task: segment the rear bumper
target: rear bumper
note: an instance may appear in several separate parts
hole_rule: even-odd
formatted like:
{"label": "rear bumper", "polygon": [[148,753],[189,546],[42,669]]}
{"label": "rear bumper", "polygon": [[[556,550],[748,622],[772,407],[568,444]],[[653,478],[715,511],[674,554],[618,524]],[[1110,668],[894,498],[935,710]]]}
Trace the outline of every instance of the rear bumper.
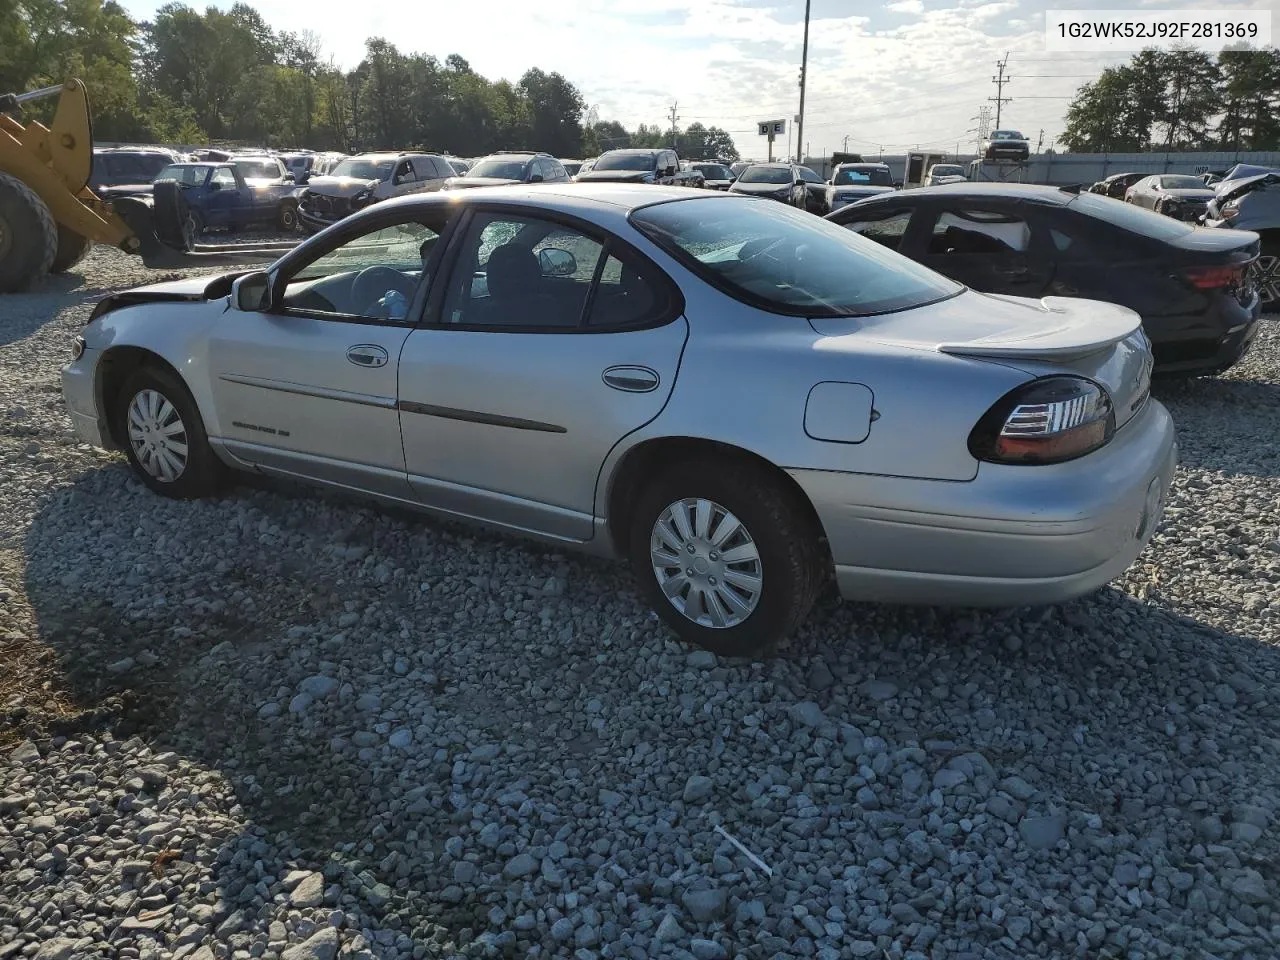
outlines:
{"label": "rear bumper", "polygon": [[1163,406],[1154,400],[1102,450],[1076,461],[1044,467],[1023,467],[982,464],[974,481],[946,482],[798,470],[789,471],[812,501],[827,536],[841,595],[852,600],[967,606],[1016,606],[1058,603],[1091,592],[1121,574],[1142,551],[1157,527],[1177,457],[1172,421]]}
{"label": "rear bumper", "polygon": [[1177,324],[1159,320],[1143,324],[1151,340],[1155,363],[1153,374],[1159,376],[1209,375],[1222,372],[1234,365],[1245,355],[1256,336],[1261,308],[1257,292],[1248,304],[1242,304],[1228,295],[1222,295],[1222,301],[1208,318],[1196,320],[1185,328],[1168,330]]}

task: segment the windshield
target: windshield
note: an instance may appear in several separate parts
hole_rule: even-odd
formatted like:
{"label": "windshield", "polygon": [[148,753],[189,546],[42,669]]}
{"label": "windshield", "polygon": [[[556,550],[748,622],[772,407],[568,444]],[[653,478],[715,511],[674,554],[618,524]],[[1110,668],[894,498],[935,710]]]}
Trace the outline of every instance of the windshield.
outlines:
{"label": "windshield", "polygon": [[964,287],[882,246],[829,222],[785,205],[727,197],[723,199],[702,198],[661,203],[637,210],[630,216],[635,226],[708,282],[737,299],[775,313],[802,316],[864,316],[913,308],[959,294]]}
{"label": "windshield", "polygon": [[275,160],[246,160],[238,159],[233,162],[241,174],[245,179],[275,179],[281,176],[279,166]]}
{"label": "windshield", "polygon": [[1207,189],[1204,181],[1199,178],[1191,176],[1166,176],[1161,178],[1161,186],[1165,189]]}
{"label": "windshield", "polygon": [[732,174],[728,168],[722,165],[716,164],[695,164],[694,169],[703,174],[704,178],[708,180],[727,180],[732,179]]}
{"label": "windshield", "polygon": [[1139,206],[1099,195],[1082,193],[1067,205],[1076,212],[1095,217],[1128,231],[1160,240],[1174,240],[1191,233],[1194,228],[1190,225]]}
{"label": "windshield", "polygon": [[963,176],[963,168],[957,165],[935,164],[931,169],[931,174],[935,176]]}
{"label": "windshield", "polygon": [[606,154],[600,157],[592,169],[604,171],[612,170],[623,171],[649,171],[654,169],[656,165],[655,155],[646,153],[642,154]]}
{"label": "windshield", "polygon": [[892,180],[889,170],[884,168],[861,168],[841,167],[837,171],[833,181],[834,185],[861,185],[892,186]]}
{"label": "windshield", "polygon": [[389,178],[395,162],[391,159],[379,160],[372,160],[353,158],[341,160],[328,175],[335,177],[346,177],[364,180],[383,180]]}
{"label": "windshield", "polygon": [[784,184],[789,184],[794,180],[791,170],[786,167],[752,166],[744,170],[739,177],[739,183]]}
{"label": "windshield", "polygon": [[175,164],[164,167],[156,176],[156,180],[175,180],[187,185],[199,185],[203,183],[210,167]]}
{"label": "windshield", "polygon": [[1018,140],[1025,139],[1020,132],[1014,131],[997,131],[992,134],[992,139],[997,140]]}
{"label": "windshield", "polygon": [[526,161],[522,160],[482,160],[474,165],[466,175],[470,177],[480,177],[522,180],[524,176]]}

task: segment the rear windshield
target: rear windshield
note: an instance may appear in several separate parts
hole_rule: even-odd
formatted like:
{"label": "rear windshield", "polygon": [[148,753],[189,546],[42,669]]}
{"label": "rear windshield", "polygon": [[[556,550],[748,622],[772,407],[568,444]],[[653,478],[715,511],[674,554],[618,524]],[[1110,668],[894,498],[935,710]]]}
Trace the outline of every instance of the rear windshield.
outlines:
{"label": "rear windshield", "polygon": [[725,180],[732,179],[732,175],[729,169],[723,165],[713,164],[694,164],[693,168],[704,175],[705,179],[716,180]]}
{"label": "rear windshield", "polygon": [[1097,218],[1128,231],[1159,240],[1173,240],[1183,237],[1192,232],[1193,227],[1183,222],[1126,202],[1095,194],[1081,193],[1067,205],[1079,213]]}
{"label": "rear windshield", "polygon": [[779,184],[790,184],[793,180],[791,169],[783,167],[753,166],[743,171],[739,178],[739,182],[744,183]]}
{"label": "rear windshield", "polygon": [[157,175],[156,180],[175,180],[187,185],[199,185],[203,184],[210,168],[201,166],[179,165],[170,165],[162,169]]}
{"label": "rear windshield", "polygon": [[699,198],[661,203],[639,209],[630,216],[636,227],[709,283],[738,300],[775,313],[799,316],[867,316],[914,308],[959,294],[964,287],[874,242],[796,208],[731,196],[720,198]]}
{"label": "rear windshield", "polygon": [[652,154],[605,154],[596,161],[593,169],[603,171],[649,171],[654,169],[656,165],[656,157]]}
{"label": "rear windshield", "polygon": [[861,168],[841,167],[837,171],[833,181],[834,185],[861,185],[892,186],[892,178],[888,169],[880,168]]}
{"label": "rear windshield", "polygon": [[275,179],[281,176],[279,166],[275,160],[235,160],[235,165],[243,177],[247,179]]}

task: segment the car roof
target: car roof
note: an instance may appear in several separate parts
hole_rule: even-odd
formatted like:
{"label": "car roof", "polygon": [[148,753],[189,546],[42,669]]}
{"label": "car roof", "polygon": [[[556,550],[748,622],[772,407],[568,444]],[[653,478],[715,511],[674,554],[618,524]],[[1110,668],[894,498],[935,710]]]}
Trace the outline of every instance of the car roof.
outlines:
{"label": "car roof", "polygon": [[770,162],[750,163],[749,166],[779,168],[785,168],[789,169],[794,165],[790,163],[782,161],[774,161]]}
{"label": "car roof", "polygon": [[606,151],[602,156],[609,154],[650,154],[658,152],[662,150],[669,150],[673,148],[622,148]]}
{"label": "car roof", "polygon": [[862,161],[860,162],[846,162],[837,165],[836,169],[851,168],[888,168],[888,164],[883,162],[875,161]]}
{"label": "car roof", "polygon": [[278,156],[269,154],[246,154],[242,155],[236,154],[228,162],[232,163],[240,161],[249,161],[253,162],[262,161],[271,161],[280,159]]}
{"label": "car roof", "polygon": [[[639,208],[672,200],[696,199],[723,200],[730,198],[730,194],[687,187],[601,182],[597,183],[574,183],[516,184],[488,187],[481,191],[459,191],[416,193],[383,201],[365,209],[371,212],[384,211],[399,206],[500,202],[535,207],[552,206],[566,212],[607,211],[623,217]],[[754,202],[751,198],[734,197],[733,201]],[[352,216],[364,216],[364,209]]]}
{"label": "car roof", "polygon": [[543,155],[536,152],[499,152],[486,155],[476,162],[490,159],[501,158],[511,160],[529,160]]}
{"label": "car roof", "polygon": [[963,184],[949,184],[942,186],[919,187],[908,191],[876,196],[860,203],[881,202],[886,198],[891,198],[893,202],[900,202],[904,196],[917,197],[933,197],[940,196],[950,198],[962,197],[986,199],[1008,199],[1030,201],[1058,205],[1066,205],[1077,195],[1057,187],[1029,184],[967,182]]}

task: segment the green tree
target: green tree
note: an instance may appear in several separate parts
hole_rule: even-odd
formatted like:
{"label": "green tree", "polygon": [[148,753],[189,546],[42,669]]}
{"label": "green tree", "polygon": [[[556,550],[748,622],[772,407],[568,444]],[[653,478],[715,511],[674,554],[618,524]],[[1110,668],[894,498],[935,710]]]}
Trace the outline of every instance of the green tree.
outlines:
{"label": "green tree", "polygon": [[585,109],[585,102],[576,87],[556,71],[548,74],[534,67],[522,76],[519,85],[529,103],[532,142],[530,146],[558,156],[573,157],[580,155],[582,148],[582,136],[581,119]]}
{"label": "green tree", "polygon": [[1204,52],[1191,49],[1174,49],[1164,54],[1161,61],[1162,73],[1165,84],[1166,109],[1160,119],[1165,129],[1164,146],[1168,148],[1196,149],[1207,145],[1212,120],[1221,108],[1221,74],[1215,60]]}
{"label": "green tree", "polygon": [[1223,80],[1222,88],[1223,114],[1218,126],[1219,147],[1232,150],[1280,150],[1280,50],[1270,48],[1265,50],[1223,51],[1218,61]]}

